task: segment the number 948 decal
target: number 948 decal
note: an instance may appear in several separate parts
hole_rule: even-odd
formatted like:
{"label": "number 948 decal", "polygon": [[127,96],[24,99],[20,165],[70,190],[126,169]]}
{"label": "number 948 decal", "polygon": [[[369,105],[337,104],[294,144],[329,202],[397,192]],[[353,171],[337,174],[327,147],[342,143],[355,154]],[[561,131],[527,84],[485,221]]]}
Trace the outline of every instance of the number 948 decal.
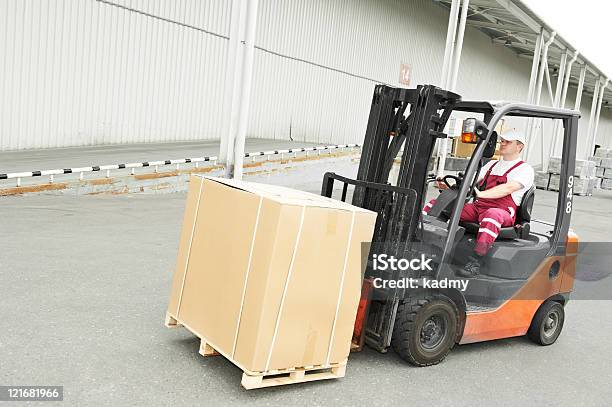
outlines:
{"label": "number 948 decal", "polygon": [[573,191],[574,178],[572,174],[571,176],[568,177],[568,191],[566,197],[567,198],[565,212],[567,213],[571,213],[572,209],[572,205]]}

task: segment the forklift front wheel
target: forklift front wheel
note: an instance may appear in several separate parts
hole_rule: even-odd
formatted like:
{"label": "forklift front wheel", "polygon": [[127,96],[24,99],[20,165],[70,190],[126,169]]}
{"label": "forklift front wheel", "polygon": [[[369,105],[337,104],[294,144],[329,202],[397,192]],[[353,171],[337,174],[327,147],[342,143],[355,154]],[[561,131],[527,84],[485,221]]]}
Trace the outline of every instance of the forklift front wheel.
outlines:
{"label": "forklift front wheel", "polygon": [[395,352],[404,360],[416,366],[428,366],[437,364],[443,360],[454,346],[458,324],[458,314],[457,309],[451,300],[442,295],[430,295],[419,298],[411,298],[402,303],[398,307],[392,340],[392,346]]}
{"label": "forklift front wheel", "polygon": [[534,316],[528,332],[528,337],[534,342],[543,346],[547,346],[552,344],[556,341],[560,334],[564,323],[565,314],[563,305],[554,301],[545,301],[540,307]]}

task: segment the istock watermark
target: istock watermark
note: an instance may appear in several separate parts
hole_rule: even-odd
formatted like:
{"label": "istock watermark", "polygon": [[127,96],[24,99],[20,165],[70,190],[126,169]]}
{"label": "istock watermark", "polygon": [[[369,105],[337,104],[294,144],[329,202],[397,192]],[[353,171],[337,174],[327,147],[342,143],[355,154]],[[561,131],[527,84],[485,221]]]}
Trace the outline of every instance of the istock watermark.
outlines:
{"label": "istock watermark", "polygon": [[442,279],[416,278],[386,279],[379,277],[372,279],[372,283],[375,288],[388,288],[393,289],[397,288],[404,289],[456,289],[462,291],[466,290],[469,282],[468,280],[454,279],[450,279],[446,278]]}
{"label": "istock watermark", "polygon": [[[438,279],[426,277],[403,277],[391,278],[377,277],[372,279],[372,283],[375,288],[390,289],[456,289],[465,292],[468,286],[470,280],[462,279],[452,279],[446,278]],[[434,260],[421,253],[418,257],[410,258],[399,258],[383,253],[381,254],[372,254],[372,267],[375,272],[414,271],[434,271],[430,263]]]}
{"label": "istock watermark", "polygon": [[394,255],[389,256],[386,254],[373,254],[373,269],[379,271],[385,271],[389,270],[394,271],[420,270],[423,271],[425,270],[434,271],[430,265],[432,259],[425,256],[425,254],[421,254],[420,258],[414,258],[410,259],[402,258],[397,259]]}

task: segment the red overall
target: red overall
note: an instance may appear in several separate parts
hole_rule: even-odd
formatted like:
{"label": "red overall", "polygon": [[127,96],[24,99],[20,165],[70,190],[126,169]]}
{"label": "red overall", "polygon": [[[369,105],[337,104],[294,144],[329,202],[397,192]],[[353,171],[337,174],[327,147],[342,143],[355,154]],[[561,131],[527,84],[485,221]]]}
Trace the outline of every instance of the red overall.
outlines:
{"label": "red overall", "polygon": [[[515,222],[517,207],[510,193],[509,195],[499,198],[479,198],[472,203],[465,204],[460,216],[460,221],[478,223],[480,226],[476,238],[475,253],[482,256],[486,254],[497,237],[501,227],[506,227],[513,226]],[[508,182],[507,177],[508,174],[524,162],[520,161],[500,176],[490,174],[497,163],[496,161],[487,172],[483,180],[477,187],[481,190],[487,190],[494,187]],[[422,209],[425,214],[429,211],[435,202],[433,199]]]}

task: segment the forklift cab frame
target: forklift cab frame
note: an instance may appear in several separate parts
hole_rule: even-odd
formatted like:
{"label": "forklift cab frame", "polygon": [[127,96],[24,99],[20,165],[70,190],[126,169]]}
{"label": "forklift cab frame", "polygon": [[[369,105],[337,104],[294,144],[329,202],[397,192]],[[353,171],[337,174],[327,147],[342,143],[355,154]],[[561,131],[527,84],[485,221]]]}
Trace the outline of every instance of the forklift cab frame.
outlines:
{"label": "forklift cab frame", "polygon": [[[497,125],[504,116],[516,116],[528,118],[551,119],[558,119],[562,121],[563,127],[563,145],[557,209],[553,232],[550,237],[551,247],[548,255],[553,255],[560,246],[564,250],[564,243],[569,231],[573,198],[573,176],[575,167],[578,121],[581,115],[578,111],[517,103],[497,103],[493,105],[487,102],[459,102],[453,110],[456,111],[482,113],[488,129],[486,138],[479,140],[475,150],[471,157],[465,172],[464,180],[473,180],[477,175],[485,149],[490,140]],[[462,200],[457,199],[448,224],[448,237],[445,242],[443,263],[448,260],[453,248],[453,242],[459,228],[459,219],[463,205]],[[462,182],[457,197],[467,197],[471,194],[471,190],[474,186],[474,182],[470,183]]]}

